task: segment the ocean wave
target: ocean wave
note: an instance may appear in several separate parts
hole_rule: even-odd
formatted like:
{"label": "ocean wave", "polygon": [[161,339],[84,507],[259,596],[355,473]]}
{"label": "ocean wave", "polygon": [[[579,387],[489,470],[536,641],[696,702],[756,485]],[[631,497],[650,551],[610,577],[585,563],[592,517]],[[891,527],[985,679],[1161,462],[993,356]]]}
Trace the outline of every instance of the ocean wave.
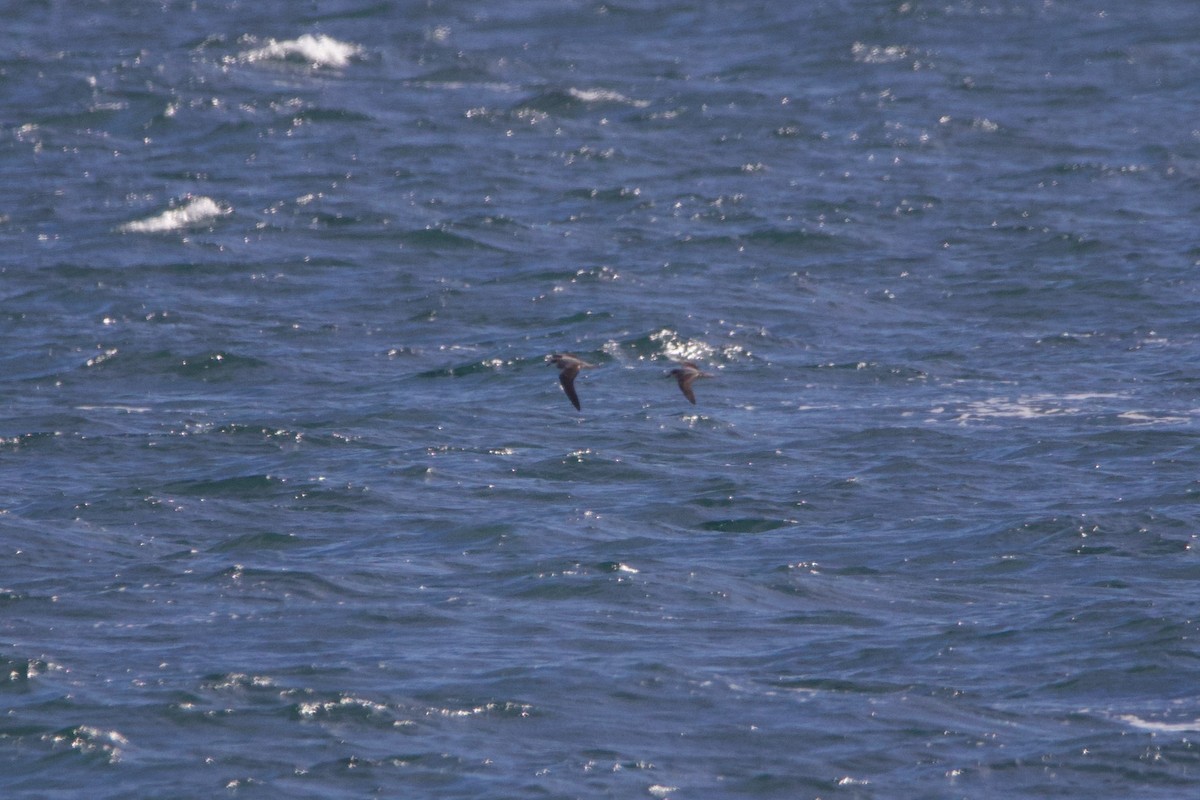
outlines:
{"label": "ocean wave", "polygon": [[586,103],[613,103],[627,105],[637,108],[643,108],[650,105],[649,101],[630,98],[614,90],[602,89],[582,89],[571,87],[567,93],[573,99]]}
{"label": "ocean wave", "polygon": [[717,351],[713,346],[697,338],[688,338],[682,336],[677,332],[668,328],[664,328],[648,336],[649,340],[657,345],[660,352],[669,359],[677,361],[694,361],[707,360],[713,358]]}
{"label": "ocean wave", "polygon": [[65,747],[81,753],[102,755],[111,765],[121,761],[124,747],[128,746],[129,740],[116,729],[106,729],[84,724],[46,734],[40,738],[54,747]]}
{"label": "ocean wave", "polygon": [[315,68],[326,66],[340,68],[348,66],[353,58],[362,55],[363,49],[359,45],[340,41],[324,34],[304,34],[295,39],[280,41],[268,38],[263,46],[241,53],[237,60],[248,63],[265,60],[297,60],[305,62]]}
{"label": "ocean wave", "polygon": [[958,412],[955,421],[961,424],[987,419],[1036,419],[1054,416],[1071,416],[1094,411],[1099,403],[1123,397],[1120,393],[1100,392],[1079,392],[1081,393],[1021,395],[1015,398],[995,397],[966,403]]}
{"label": "ocean wave", "polygon": [[204,225],[219,217],[232,213],[232,209],[206,196],[188,197],[182,205],[170,208],[155,216],[126,223],[119,228],[120,232],[137,233],[153,233],[177,230]]}
{"label": "ocean wave", "polygon": [[1132,714],[1126,714],[1116,717],[1120,720],[1137,729],[1158,733],[1195,733],[1200,732],[1200,719],[1180,722],[1169,722],[1146,720]]}
{"label": "ocean wave", "polygon": [[911,47],[904,45],[870,45],[860,42],[854,42],[851,47],[851,54],[856,62],[870,64],[881,64],[902,61],[910,57],[911,53]]}
{"label": "ocean wave", "polygon": [[509,112],[518,118],[539,121],[543,118],[535,115],[568,114],[583,109],[606,105],[626,106],[641,109],[650,105],[649,101],[632,98],[613,90],[570,87],[564,90],[558,89],[546,89],[516,104]]}

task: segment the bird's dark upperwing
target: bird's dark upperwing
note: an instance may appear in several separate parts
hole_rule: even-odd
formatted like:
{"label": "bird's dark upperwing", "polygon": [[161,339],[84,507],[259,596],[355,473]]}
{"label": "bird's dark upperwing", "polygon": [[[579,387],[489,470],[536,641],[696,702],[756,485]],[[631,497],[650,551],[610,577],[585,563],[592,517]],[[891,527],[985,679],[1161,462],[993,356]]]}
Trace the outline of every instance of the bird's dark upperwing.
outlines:
{"label": "bird's dark upperwing", "polygon": [[581,405],[577,394],[574,387],[574,380],[579,371],[579,366],[564,368],[560,374],[560,382],[568,398],[577,410],[581,410]]}
{"label": "bird's dark upperwing", "polygon": [[679,385],[682,392],[692,405],[696,405],[696,400],[692,386],[693,378],[679,379]]}

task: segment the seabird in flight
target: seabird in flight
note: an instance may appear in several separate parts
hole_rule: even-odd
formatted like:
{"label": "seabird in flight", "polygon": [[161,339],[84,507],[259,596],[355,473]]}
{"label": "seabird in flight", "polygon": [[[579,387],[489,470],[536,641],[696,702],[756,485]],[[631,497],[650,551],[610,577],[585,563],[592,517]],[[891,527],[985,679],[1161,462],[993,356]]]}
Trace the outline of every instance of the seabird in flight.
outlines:
{"label": "seabird in flight", "polygon": [[580,401],[574,387],[575,378],[581,369],[588,368],[593,368],[597,365],[588,363],[572,354],[567,353],[563,354],[552,354],[546,358],[560,370],[559,380],[568,398],[577,410],[581,409]]}
{"label": "seabird in flight", "polygon": [[677,381],[680,389],[688,401],[694,405],[696,401],[692,385],[696,379],[713,377],[712,375],[701,371],[694,362],[681,362],[679,367],[671,370],[669,374],[673,376]]}

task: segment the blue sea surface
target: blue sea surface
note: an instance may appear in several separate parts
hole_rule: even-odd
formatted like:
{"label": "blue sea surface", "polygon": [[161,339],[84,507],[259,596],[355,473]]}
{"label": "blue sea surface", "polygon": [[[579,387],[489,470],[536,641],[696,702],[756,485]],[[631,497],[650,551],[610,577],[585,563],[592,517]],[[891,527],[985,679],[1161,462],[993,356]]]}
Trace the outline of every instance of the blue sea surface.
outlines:
{"label": "blue sea surface", "polygon": [[[0,794],[6,798],[976,798],[1185,799],[1200,790],[1200,85],[1200,18],[1192,1],[1000,0],[329,2],[45,2],[5,4],[0,84]],[[579,373],[577,412],[545,357],[567,351],[597,366]],[[668,372],[685,360],[706,371],[691,405]]]}

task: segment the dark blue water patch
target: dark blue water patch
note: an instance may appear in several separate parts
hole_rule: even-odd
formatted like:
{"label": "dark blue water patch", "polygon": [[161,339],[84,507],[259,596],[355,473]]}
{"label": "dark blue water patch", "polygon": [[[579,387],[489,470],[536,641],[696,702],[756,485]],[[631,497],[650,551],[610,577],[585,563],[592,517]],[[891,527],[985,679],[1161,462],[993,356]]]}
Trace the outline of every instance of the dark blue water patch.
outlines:
{"label": "dark blue water patch", "polygon": [[297,537],[293,535],[283,534],[272,531],[250,532],[232,538],[219,544],[212,551],[235,553],[241,552],[257,554],[267,550],[282,549],[297,545]]}
{"label": "dark blue water patch", "polygon": [[631,208],[639,208],[644,209],[654,207],[653,202],[642,197],[641,191],[638,187],[622,186],[613,187],[577,188],[567,190],[564,194],[564,198],[575,200],[585,200],[611,204],[621,204]]}
{"label": "dark blue water patch", "polygon": [[700,530],[716,532],[752,534],[768,532],[787,527],[792,527],[796,524],[794,520],[753,517],[726,519],[718,519],[706,521],[699,526]]}
{"label": "dark blue water patch", "polygon": [[224,478],[208,479],[197,479],[171,482],[160,486],[163,491],[174,494],[204,497],[229,497],[258,498],[275,494],[282,490],[284,480],[267,475],[242,475]]}
{"label": "dark blue water patch", "polygon": [[237,377],[228,373],[265,367],[267,362],[251,356],[243,356],[232,352],[218,351],[179,357],[172,353],[161,352],[154,354],[158,361],[170,361],[169,371],[180,377],[208,380],[235,380]]}
{"label": "dark blue water patch", "polygon": [[0,446],[12,450],[23,449],[38,446],[40,442],[50,441],[63,434],[56,431],[32,431],[25,433],[17,433],[0,440]]}
{"label": "dark blue water patch", "polygon": [[598,89],[585,91],[549,88],[537,94],[518,101],[509,113],[519,117],[527,111],[544,113],[559,116],[568,117],[595,110],[603,110],[612,111],[629,105],[628,100],[615,90]]}
{"label": "dark blue water patch", "polygon": [[308,571],[285,569],[269,569],[235,565],[207,577],[221,587],[222,596],[226,598],[271,603],[320,603],[330,598],[356,594],[352,585],[330,580],[324,576]]}
{"label": "dark blue water patch", "polygon": [[585,448],[561,455],[548,458],[521,468],[517,474],[528,479],[587,483],[594,481],[636,481],[651,474],[644,466],[623,459]]}
{"label": "dark blue water patch", "polygon": [[538,573],[519,577],[510,581],[503,594],[514,601],[533,604],[578,602],[585,604],[593,600],[600,602],[612,595],[622,583],[619,565],[611,568],[605,565],[583,565],[574,562],[559,565],[557,572],[552,565],[540,564]]}
{"label": "dark blue water patch", "polygon": [[[1130,564],[1146,560],[1167,563],[1184,555],[1189,546],[1185,530],[1156,515],[1137,515],[1134,519],[1098,517],[1084,513],[1075,517],[1061,518],[1055,517],[1022,522],[996,531],[981,531],[969,539],[954,538],[950,543],[948,555],[990,562],[989,571],[999,574],[1020,570],[1036,572],[1061,570],[1066,574],[1091,574],[1098,580],[1114,578],[1120,579]],[[1069,567],[1066,559],[1085,558]]]}
{"label": "dark blue water patch", "polygon": [[421,229],[408,232],[404,235],[404,241],[422,249],[436,253],[451,252],[459,250],[499,250],[497,248],[457,231],[455,225]]}
{"label": "dark blue water patch", "polygon": [[416,377],[425,379],[458,378],[484,373],[491,373],[497,371],[498,365],[491,360],[480,362],[472,362],[431,370],[424,371],[417,374]]}

